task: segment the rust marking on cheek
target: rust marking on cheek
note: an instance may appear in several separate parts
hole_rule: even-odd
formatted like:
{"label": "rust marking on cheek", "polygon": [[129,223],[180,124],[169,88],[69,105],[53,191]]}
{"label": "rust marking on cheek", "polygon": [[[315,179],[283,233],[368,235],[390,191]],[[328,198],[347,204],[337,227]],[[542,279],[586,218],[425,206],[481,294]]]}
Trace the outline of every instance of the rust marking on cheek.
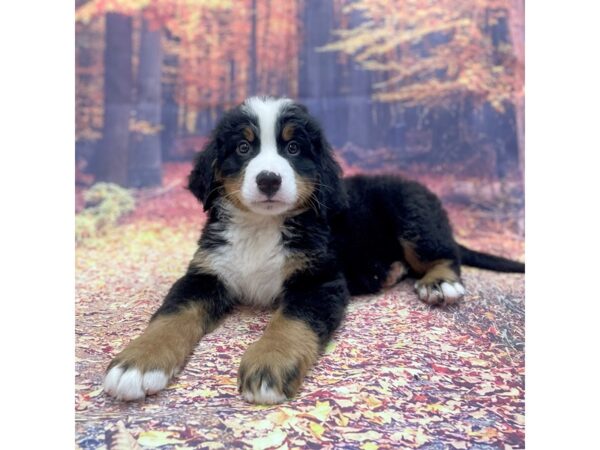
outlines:
{"label": "rust marking on cheek", "polygon": [[286,124],[283,129],[281,134],[284,141],[289,141],[292,139],[294,131],[294,126],[291,124]]}
{"label": "rust marking on cheek", "polygon": [[241,200],[241,196],[242,182],[243,178],[241,175],[237,177],[223,177],[223,185],[225,193],[224,197],[235,206],[240,209],[246,211],[247,209]]}
{"label": "rust marking on cheek", "polygon": [[310,203],[315,187],[314,183],[312,180],[298,176],[296,180],[297,192],[297,207],[311,207]]}
{"label": "rust marking on cheek", "polygon": [[255,138],[255,136],[253,130],[249,127],[245,127],[243,130],[243,134],[247,141],[248,140],[249,142],[253,142]]}

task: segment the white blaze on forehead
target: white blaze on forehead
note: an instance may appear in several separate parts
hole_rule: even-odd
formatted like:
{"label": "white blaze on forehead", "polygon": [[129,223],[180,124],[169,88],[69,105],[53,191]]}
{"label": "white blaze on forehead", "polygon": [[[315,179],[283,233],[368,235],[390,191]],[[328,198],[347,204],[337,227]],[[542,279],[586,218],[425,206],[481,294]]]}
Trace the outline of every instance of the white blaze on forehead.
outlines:
{"label": "white blaze on forehead", "polygon": [[254,115],[258,118],[260,132],[261,150],[267,150],[276,149],[276,124],[280,113],[284,107],[293,103],[290,99],[284,98],[280,99],[253,97],[246,100],[243,107],[246,111]]}
{"label": "white blaze on forehead", "polygon": [[[277,144],[277,123],[283,109],[288,105],[292,104],[291,100],[286,98],[280,99],[253,97],[244,102],[242,109],[258,119],[260,149],[258,154],[251,160],[246,168],[242,185],[242,198],[251,209],[261,206],[255,204],[266,199],[265,195],[259,191],[256,182],[256,178],[259,173],[264,171],[273,172],[279,175],[282,179],[280,188],[272,199],[291,206],[296,202],[297,191],[294,171],[288,161],[278,153]],[[273,209],[269,213],[278,213],[280,209]]]}

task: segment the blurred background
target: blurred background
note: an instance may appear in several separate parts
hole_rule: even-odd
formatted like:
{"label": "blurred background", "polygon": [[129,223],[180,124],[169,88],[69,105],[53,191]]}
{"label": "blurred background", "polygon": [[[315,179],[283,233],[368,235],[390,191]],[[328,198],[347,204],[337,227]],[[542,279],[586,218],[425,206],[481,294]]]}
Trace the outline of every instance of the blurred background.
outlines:
{"label": "blurred background", "polygon": [[193,155],[201,149],[221,113],[252,95],[263,94],[292,97],[305,104],[321,121],[346,173],[397,172],[422,181],[442,197],[446,206],[472,210],[472,217],[497,221],[499,232],[507,229],[518,236],[523,234],[524,52],[523,0],[111,0],[76,0],[76,151],[77,211],[86,208],[85,191],[100,182],[131,189],[135,198],[182,187]]}

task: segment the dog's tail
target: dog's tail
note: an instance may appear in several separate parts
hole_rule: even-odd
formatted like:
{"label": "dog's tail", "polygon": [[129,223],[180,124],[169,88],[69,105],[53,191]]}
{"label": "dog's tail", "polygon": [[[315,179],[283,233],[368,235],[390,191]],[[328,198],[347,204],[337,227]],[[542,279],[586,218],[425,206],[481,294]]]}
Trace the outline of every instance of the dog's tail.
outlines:
{"label": "dog's tail", "polygon": [[459,245],[461,257],[461,263],[464,265],[490,270],[502,272],[508,272],[525,273],[525,264],[520,262],[508,259],[498,256],[472,250],[461,245]]}

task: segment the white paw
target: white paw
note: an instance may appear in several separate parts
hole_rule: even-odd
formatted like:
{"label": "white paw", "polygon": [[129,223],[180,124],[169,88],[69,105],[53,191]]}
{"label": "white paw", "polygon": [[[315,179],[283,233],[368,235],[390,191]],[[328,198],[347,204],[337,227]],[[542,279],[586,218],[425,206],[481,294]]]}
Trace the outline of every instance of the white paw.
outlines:
{"label": "white paw", "polygon": [[426,303],[432,305],[444,304],[446,305],[455,303],[465,296],[466,292],[464,286],[459,282],[444,281],[440,283],[429,284],[421,283],[418,280],[415,284],[415,289],[420,299]]}
{"label": "white paw", "polygon": [[278,404],[286,401],[286,396],[271,387],[269,387],[265,381],[261,381],[260,389],[256,390],[245,390],[241,393],[243,398],[250,403],[263,404]]}
{"label": "white paw", "polygon": [[143,399],[147,395],[152,395],[166,387],[171,377],[161,370],[153,370],[143,373],[139,370],[135,368],[131,368],[125,369],[119,365],[110,369],[106,375],[104,381],[104,390],[110,395],[118,399],[127,401]]}

